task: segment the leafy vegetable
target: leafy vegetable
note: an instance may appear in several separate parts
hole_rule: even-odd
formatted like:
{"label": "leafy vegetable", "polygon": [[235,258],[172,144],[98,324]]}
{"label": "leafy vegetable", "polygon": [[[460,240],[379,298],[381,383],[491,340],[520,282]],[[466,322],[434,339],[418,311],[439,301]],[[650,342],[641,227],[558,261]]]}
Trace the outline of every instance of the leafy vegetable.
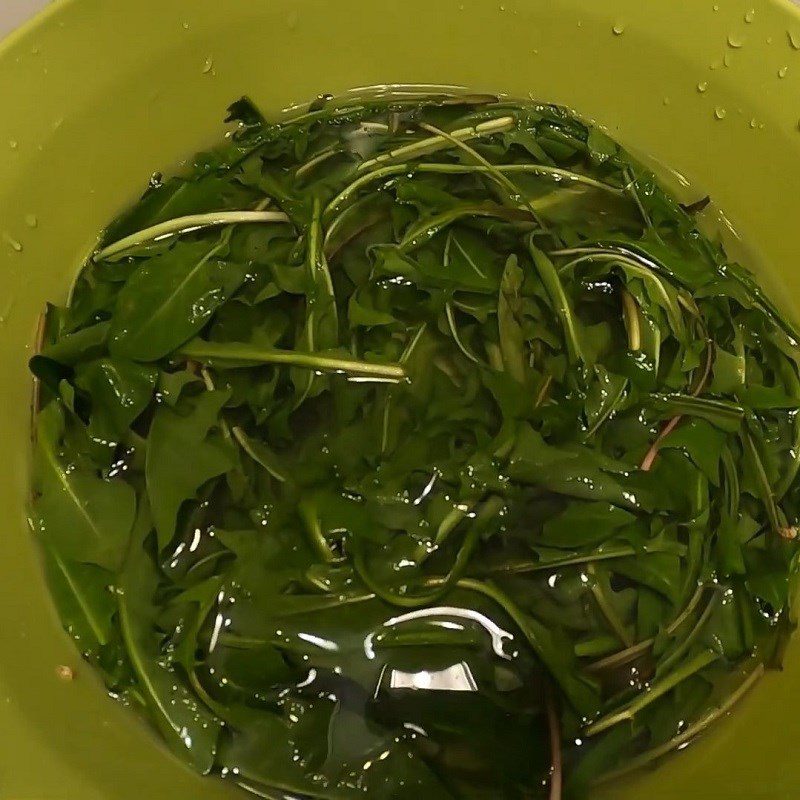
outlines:
{"label": "leafy vegetable", "polygon": [[217,150],[197,155],[186,175],[152,183],[142,200],[111,225],[80,274],[67,309],[49,308],[32,371],[39,382],[31,517],[61,620],[113,694],[146,714],[172,751],[199,772],[217,774],[264,798],[544,798],[573,797],[681,747],[726,713],[780,655],[793,622],[800,518],[800,354],[797,334],[747,272],[695,228],[695,220],[610,138],[553,106],[516,104],[488,96],[388,91],[334,99],[324,95],[291,120],[270,124],[246,98],[230,108],[235,130]]}

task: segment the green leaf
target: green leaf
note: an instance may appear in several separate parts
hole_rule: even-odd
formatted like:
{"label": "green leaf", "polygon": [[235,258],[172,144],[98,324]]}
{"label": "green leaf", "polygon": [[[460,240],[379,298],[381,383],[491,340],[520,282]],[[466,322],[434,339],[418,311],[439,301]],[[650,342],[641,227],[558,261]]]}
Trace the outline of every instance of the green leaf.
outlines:
{"label": "green leaf", "polygon": [[110,323],[102,322],[62,337],[56,342],[44,348],[39,356],[35,356],[34,359],[43,358],[69,366],[73,366],[83,360],[88,360],[100,355],[106,344],[109,335]]}
{"label": "green leaf", "polygon": [[623,463],[599,455],[591,449],[577,445],[562,448],[547,444],[541,435],[526,425],[520,433],[509,461],[509,475],[513,480],[538,486],[563,495],[586,500],[605,500],[623,508],[648,510],[654,506],[653,491],[645,487],[628,486],[630,467]]}
{"label": "green leaf", "polygon": [[113,574],[95,565],[78,563],[63,559],[56,549],[45,539],[43,549],[45,566],[49,587],[65,629],[78,645],[82,653],[97,656],[99,649],[110,641],[114,629],[112,619],[116,611],[116,601],[111,588],[114,578]]}
{"label": "green leaf", "polygon": [[641,583],[662,595],[673,603],[678,601],[680,590],[680,577],[681,573],[680,560],[677,556],[665,553],[652,553],[631,558],[625,558],[614,561],[612,568],[614,572]]}
{"label": "green leaf", "polygon": [[351,328],[362,326],[369,327],[392,324],[397,322],[396,318],[391,314],[373,307],[371,299],[362,293],[356,293],[351,296],[348,305],[348,318]]}
{"label": "green leaf", "polygon": [[142,693],[154,723],[174,753],[203,775],[209,773],[214,766],[221,723],[191,692],[173,667],[165,665],[160,646],[161,636],[155,626],[158,613],[155,597],[160,580],[158,569],[145,545],[153,525],[146,504],[142,504],[137,519],[128,556],[120,577],[119,609],[121,632]]}
{"label": "green leaf", "polygon": [[603,163],[612,157],[617,155],[619,148],[617,144],[608,136],[598,128],[591,128],[588,135],[587,144],[591,156],[594,161],[598,163]]}
{"label": "green leaf", "polygon": [[594,369],[597,380],[593,382],[588,392],[585,406],[586,420],[588,430],[585,438],[590,439],[614,413],[617,408],[624,402],[628,379],[610,372],[599,364],[595,364]]}
{"label": "green leaf", "polygon": [[609,503],[595,502],[577,502],[570,505],[558,516],[547,521],[544,526],[542,534],[537,540],[547,546],[568,549],[593,546],[613,537],[618,530],[636,520],[633,514]]}
{"label": "green leaf", "polygon": [[550,299],[554,312],[560,321],[570,362],[574,364],[586,360],[581,346],[579,325],[571,305],[558,274],[552,262],[545,253],[534,245],[531,238],[529,246],[530,251],[540,278]]}
{"label": "green leaf", "polygon": [[211,433],[219,424],[220,411],[230,397],[230,392],[206,392],[198,398],[183,400],[175,411],[165,405],[158,409],[152,423],[148,440],[146,468],[147,492],[158,537],[159,548],[164,549],[174,536],[179,512],[184,502],[194,498],[202,485],[230,469],[234,463],[230,447]]}
{"label": "green leaf", "polygon": [[82,364],[76,369],[75,384],[89,395],[92,405],[89,433],[95,440],[117,442],[122,438],[132,424],[149,405],[156,383],[158,373],[154,368],[119,359],[105,358]]}
{"label": "green leaf", "polygon": [[520,319],[521,313],[521,299],[520,295],[523,279],[523,271],[518,265],[517,257],[512,255],[507,261],[502,280],[498,304],[498,324],[501,350],[505,369],[519,384],[524,384],[526,380],[527,366],[525,356],[525,340]]}
{"label": "green leaf", "polygon": [[216,310],[228,300],[243,282],[246,271],[241,265],[222,260],[228,244],[224,239],[214,242],[179,243],[162,255],[147,261],[132,275],[119,295],[111,330],[109,347],[113,356],[140,361],[154,361],[172,352],[199,332],[213,316]]}
{"label": "green leaf", "polygon": [[193,383],[198,383],[202,380],[198,375],[187,369],[174,372],[163,372],[159,373],[157,386],[161,398],[170,406],[174,408],[180,399],[185,388]]}
{"label": "green leaf", "polygon": [[723,448],[726,442],[727,437],[725,433],[702,419],[691,419],[680,425],[671,433],[661,441],[661,449],[670,448],[679,449],[686,453],[703,472],[714,485],[718,486],[720,481],[719,466]]}
{"label": "green leaf", "polygon": [[71,560],[94,564],[113,570],[119,567],[127,548],[128,539],[136,511],[136,497],[132,488],[120,480],[104,480],[81,457],[65,456],[62,447],[65,426],[63,411],[57,402],[50,402],[39,415],[33,481],[35,496],[33,511],[35,523],[47,545],[62,561]]}

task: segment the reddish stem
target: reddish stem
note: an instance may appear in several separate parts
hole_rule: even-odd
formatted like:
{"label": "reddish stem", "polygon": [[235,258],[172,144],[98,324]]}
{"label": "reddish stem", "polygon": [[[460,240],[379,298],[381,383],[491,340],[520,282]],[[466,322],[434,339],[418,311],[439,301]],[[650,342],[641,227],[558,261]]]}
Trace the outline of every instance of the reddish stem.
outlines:
{"label": "reddish stem", "polygon": [[549,800],[562,800],[562,755],[560,719],[551,688],[547,686],[545,690],[545,700],[548,718],[549,734],[551,746],[551,763]]}
{"label": "reddish stem", "polygon": [[667,423],[645,456],[640,467],[642,471],[650,471],[658,454],[660,447],[665,438],[675,429],[680,422],[682,418],[681,416],[676,416]]}

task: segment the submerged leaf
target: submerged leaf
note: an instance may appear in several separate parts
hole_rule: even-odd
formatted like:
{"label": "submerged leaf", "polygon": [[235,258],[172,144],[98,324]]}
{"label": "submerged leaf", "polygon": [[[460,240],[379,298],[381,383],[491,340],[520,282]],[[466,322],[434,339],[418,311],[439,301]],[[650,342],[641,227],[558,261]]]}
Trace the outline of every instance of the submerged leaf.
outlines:
{"label": "submerged leaf", "polygon": [[118,296],[116,311],[110,333],[110,349],[113,355],[138,361],[154,361],[169,354],[201,330],[219,307],[227,301],[243,282],[246,271],[241,265],[222,260],[228,244],[224,238],[221,242],[178,243],[166,253],[145,263],[134,273]]}
{"label": "submerged leaf", "polygon": [[120,480],[105,480],[81,458],[73,461],[75,454],[65,455],[63,449],[65,429],[64,414],[59,404],[55,401],[48,404],[39,414],[33,484],[36,495],[33,510],[35,524],[48,546],[60,559],[91,563],[111,569],[117,568],[124,557],[136,510],[136,496],[133,488]]}
{"label": "submerged leaf", "polygon": [[165,548],[174,535],[179,511],[184,502],[194,498],[199,488],[209,480],[222,474],[232,467],[233,460],[230,448],[219,439],[209,435],[213,429],[219,426],[219,413],[231,394],[219,391],[207,393],[195,399],[185,401],[174,410],[164,406],[157,411],[152,424],[148,441],[146,470],[147,492],[160,548]]}

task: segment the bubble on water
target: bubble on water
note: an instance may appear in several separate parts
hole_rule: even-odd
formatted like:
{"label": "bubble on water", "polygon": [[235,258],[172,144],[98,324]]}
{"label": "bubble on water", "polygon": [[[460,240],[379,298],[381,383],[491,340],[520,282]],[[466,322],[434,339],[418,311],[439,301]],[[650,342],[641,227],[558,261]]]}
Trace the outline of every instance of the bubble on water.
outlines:
{"label": "bubble on water", "polygon": [[800,50],[800,33],[792,30],[788,30],[787,34],[790,46],[796,50]]}
{"label": "bubble on water", "polygon": [[745,13],[744,17],[744,21],[749,24],[753,22],[756,13],[754,9],[750,9]]}
{"label": "bubble on water", "polygon": [[707,81],[703,81],[697,84],[697,91],[700,93],[704,93],[707,91],[708,87],[708,83]]}
{"label": "bubble on water", "polygon": [[28,214],[25,218],[25,222],[28,227],[33,228],[38,228],[38,217],[34,214]]}
{"label": "bubble on water", "polygon": [[738,36],[734,34],[729,34],[727,40],[728,46],[734,49],[738,49],[742,47],[744,43],[743,39]]}
{"label": "bubble on water", "polygon": [[625,31],[625,26],[622,22],[618,22],[613,25],[612,30],[614,35],[621,36]]}
{"label": "bubble on water", "polygon": [[782,66],[778,71],[778,77],[782,79],[783,78],[785,78],[788,73],[788,66]]}
{"label": "bubble on water", "polygon": [[726,117],[727,113],[726,108],[719,106],[717,106],[714,111],[714,115],[718,120],[722,120]]}

